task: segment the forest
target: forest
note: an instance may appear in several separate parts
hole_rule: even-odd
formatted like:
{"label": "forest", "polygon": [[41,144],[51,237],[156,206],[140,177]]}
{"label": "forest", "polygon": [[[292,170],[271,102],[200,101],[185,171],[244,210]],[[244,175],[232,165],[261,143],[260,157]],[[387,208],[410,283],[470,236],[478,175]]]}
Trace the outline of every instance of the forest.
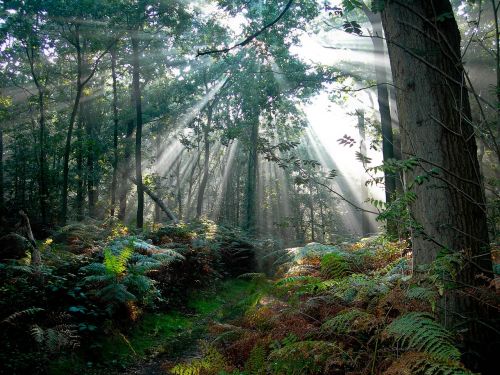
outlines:
{"label": "forest", "polygon": [[497,374],[500,349],[500,0],[0,0],[0,374],[259,375],[450,375]]}

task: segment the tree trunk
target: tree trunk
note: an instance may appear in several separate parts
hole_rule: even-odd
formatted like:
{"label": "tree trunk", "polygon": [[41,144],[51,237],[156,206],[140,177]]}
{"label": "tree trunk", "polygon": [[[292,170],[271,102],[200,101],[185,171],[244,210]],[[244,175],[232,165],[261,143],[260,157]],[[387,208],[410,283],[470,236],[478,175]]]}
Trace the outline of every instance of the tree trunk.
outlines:
{"label": "tree trunk", "polygon": [[[118,219],[122,221],[125,220],[127,203],[127,195],[129,188],[128,181],[130,177],[131,171],[132,142],[132,137],[134,132],[135,126],[135,121],[131,117],[127,123],[127,128],[126,132],[124,154],[120,169],[121,181],[119,191],[119,208]],[[131,101],[134,102],[134,94],[132,89]]]}
{"label": "tree trunk", "polygon": [[37,89],[38,95],[39,125],[39,137],[40,149],[39,160],[40,164],[39,179],[39,191],[40,209],[42,224],[46,224],[47,220],[47,205],[46,201],[48,197],[48,192],[45,174],[46,168],[45,132],[45,104],[44,91],[45,89],[43,85],[35,71],[35,59],[39,59],[39,54],[35,47],[31,45],[25,49],[29,62],[31,75],[34,83]]}
{"label": "tree trunk", "polygon": [[83,59],[80,42],[79,26],[75,26],[75,44],[77,55],[77,69],[76,92],[74,102],[70,116],[64,152],[63,171],[63,177],[62,192],[61,196],[62,204],[60,219],[62,225],[65,225],[67,218],[68,191],[69,177],[69,161],[71,150],[72,133],[84,85],[82,83],[82,79]]}
{"label": "tree trunk", "polygon": [[258,159],[258,152],[257,148],[258,144],[259,120],[258,115],[252,118],[247,168],[247,177],[246,194],[245,229],[251,234],[255,234],[256,230],[256,214],[257,192],[257,181]]}
{"label": "tree trunk", "polygon": [[177,192],[177,197],[176,195],[177,200],[178,214],[178,219],[182,221],[182,213],[183,215],[182,208],[182,203],[181,174],[181,169],[182,155],[184,151],[184,149],[182,149],[180,153],[179,158],[177,165],[176,172]]}
{"label": "tree trunk", "polygon": [[[95,137],[93,116],[89,116],[89,104],[91,103],[85,102],[86,111],[82,115],[84,119],[85,128],[86,134],[87,156],[87,189],[88,211],[88,215],[92,218],[96,218],[96,203],[97,199],[96,195],[96,182],[95,159]],[[88,96],[85,100],[89,100]]]}
{"label": "tree trunk", "polygon": [[[175,223],[179,222],[178,221],[178,220],[174,213],[166,206],[164,202],[145,185],[143,185],[143,191],[156,203],[167,216],[167,217]],[[137,182],[134,178],[130,178],[130,179],[137,187]]]}
{"label": "tree trunk", "polygon": [[83,135],[83,120],[81,115],[82,111],[82,103],[80,106],[80,115],[78,120],[77,131],[77,143],[78,147],[77,154],[77,185],[76,208],[76,212],[77,220],[79,221],[83,220],[84,216],[84,182],[83,159],[83,146],[84,142]]}
{"label": "tree trunk", "polygon": [[207,123],[203,128],[204,136],[204,169],[202,181],[201,181],[198,193],[196,218],[198,218],[202,215],[203,203],[204,195],[208,180],[209,176],[209,169],[210,147],[209,136],[212,118],[212,105],[208,106]]}
{"label": "tree trunk", "polygon": [[[360,142],[360,153],[366,157],[367,151],[366,145],[365,122],[365,115],[363,111],[358,111],[358,128],[361,141]],[[369,219],[367,212],[360,210],[359,213],[361,217],[361,231],[363,236],[368,236],[371,232],[371,227]],[[364,181],[361,181],[360,189],[361,195],[361,199],[360,206],[363,206],[369,195],[368,193],[368,189]],[[362,165],[366,170],[367,166]]]}
{"label": "tree trunk", "polygon": [[116,65],[116,50],[117,49],[113,48],[110,50],[111,58],[112,89],[113,91],[113,100],[112,104],[113,108],[113,161],[112,165],[113,169],[112,175],[110,211],[110,216],[114,217],[115,213],[116,197],[117,187],[118,165],[118,127],[119,123],[118,114],[118,99],[117,88]]}
{"label": "tree trunk", "polygon": [[144,188],[142,178],[142,152],[141,148],[142,140],[142,103],[140,81],[140,67],[139,34],[138,30],[134,30],[131,40],[132,40],[133,68],[133,88],[135,101],[136,121],[135,157],[135,164],[137,187],[137,208],[136,225],[138,229],[143,229],[144,200]]}
{"label": "tree trunk", "polygon": [[40,119],[39,117],[40,149],[40,205],[42,224],[47,224],[47,204],[48,192],[46,180],[46,160],[45,137],[45,108],[43,88],[38,86],[38,96]]}
{"label": "tree trunk", "polygon": [[[472,125],[468,92],[464,86],[465,78],[460,56],[460,35],[455,19],[448,16],[454,12],[448,0],[416,0],[409,2],[393,0],[386,3],[382,16],[383,25],[388,45],[394,83],[398,88],[397,97],[402,143],[403,158],[417,157],[420,165],[407,173],[407,184],[418,198],[410,207],[411,215],[418,224],[413,230],[413,246],[414,266],[417,271],[419,266],[433,261],[443,248],[456,252],[463,251],[469,260],[459,271],[458,277],[460,284],[473,285],[480,282],[476,275],[483,272],[491,272],[491,261],[487,226],[485,201],[477,157],[477,150]],[[442,316],[448,326],[465,323],[469,331],[464,335],[469,354],[475,351],[481,358],[466,357],[466,362],[475,369],[479,369],[485,374],[493,373],[492,363],[494,358],[486,327],[477,322],[484,317],[476,303],[459,291],[448,294]],[[464,316],[468,316],[471,321],[463,322]]]}
{"label": "tree trunk", "polygon": [[311,182],[309,182],[309,191],[310,189],[309,198],[310,220],[311,228],[311,241],[314,242],[316,241],[315,234],[315,230],[314,211],[314,205],[313,188]]}
{"label": "tree trunk", "polygon": [[4,210],[5,206],[4,185],[4,173],[3,152],[3,125],[4,124],[0,123],[0,223],[3,220],[5,211]]}

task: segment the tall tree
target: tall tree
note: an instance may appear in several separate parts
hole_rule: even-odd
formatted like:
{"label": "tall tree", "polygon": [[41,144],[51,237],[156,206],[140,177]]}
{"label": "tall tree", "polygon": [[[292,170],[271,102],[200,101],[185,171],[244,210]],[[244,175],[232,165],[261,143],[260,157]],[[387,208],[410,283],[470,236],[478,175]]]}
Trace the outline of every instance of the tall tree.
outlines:
{"label": "tall tree", "polygon": [[119,129],[118,106],[118,100],[117,77],[116,68],[117,52],[116,48],[111,48],[110,52],[111,60],[112,91],[113,97],[112,101],[113,117],[113,159],[112,166],[113,170],[112,174],[110,212],[111,217],[115,216],[116,195],[117,191],[118,177],[118,162],[119,158],[118,151],[118,137]]}
{"label": "tall tree", "polygon": [[139,29],[132,30],[131,40],[132,46],[133,88],[133,93],[136,118],[135,119],[136,130],[135,147],[135,167],[137,186],[137,209],[136,224],[137,228],[142,229],[143,227],[144,215],[144,192],[142,174],[142,128],[143,124],[142,113],[142,102],[140,78],[140,57],[139,34]]}
{"label": "tall tree", "polygon": [[[459,283],[467,285],[474,285],[480,282],[476,276],[484,272],[491,272],[491,266],[485,201],[477,156],[477,151],[471,119],[471,113],[460,49],[460,35],[449,0],[416,0],[409,2],[391,0],[386,2],[381,16],[388,45],[394,83],[397,88],[397,100],[401,132],[403,158],[416,157],[420,164],[407,175],[407,183],[418,197],[409,209],[417,224],[413,229],[413,255],[415,268],[433,261],[443,249],[456,252],[463,252],[468,261],[458,272]],[[471,298],[454,291],[446,299],[444,318],[447,325],[453,325],[468,315],[466,340],[469,350],[482,358],[468,358],[468,362],[481,369],[484,374],[493,373],[494,357],[487,339],[489,330],[479,322],[484,318]]]}
{"label": "tall tree", "polygon": [[84,3],[74,2],[70,10],[61,4],[50,9],[50,15],[59,20],[59,26],[62,37],[73,47],[76,59],[75,94],[69,120],[64,151],[63,170],[63,177],[61,195],[62,206],[61,204],[60,222],[63,224],[67,221],[68,203],[69,171],[69,167],[72,145],[73,130],[81,100],[83,91],[95,74],[102,59],[117,41],[114,37],[110,38],[102,28],[97,33],[94,23],[90,26],[84,20],[89,19],[93,21],[109,17],[99,6],[89,7]]}

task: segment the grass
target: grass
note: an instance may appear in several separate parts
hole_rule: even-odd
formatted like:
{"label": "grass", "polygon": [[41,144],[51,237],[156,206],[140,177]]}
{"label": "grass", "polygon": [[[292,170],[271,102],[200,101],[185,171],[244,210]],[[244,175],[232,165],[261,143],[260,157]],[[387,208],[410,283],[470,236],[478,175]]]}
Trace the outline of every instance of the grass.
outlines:
{"label": "grass", "polygon": [[259,291],[261,288],[253,281],[234,279],[223,282],[215,291],[203,291],[192,295],[188,302],[187,307],[194,312],[189,314],[178,311],[173,311],[162,313],[148,313],[127,332],[115,331],[96,345],[99,349],[100,357],[99,363],[85,362],[80,357],[69,358],[53,363],[50,373],[55,375],[60,374],[83,373],[105,373],[95,368],[108,369],[112,368],[123,369],[140,360],[163,354],[170,356],[178,356],[194,347],[199,339],[203,337],[208,323],[213,320],[222,321],[232,319],[244,313],[247,308],[257,303],[260,297]]}

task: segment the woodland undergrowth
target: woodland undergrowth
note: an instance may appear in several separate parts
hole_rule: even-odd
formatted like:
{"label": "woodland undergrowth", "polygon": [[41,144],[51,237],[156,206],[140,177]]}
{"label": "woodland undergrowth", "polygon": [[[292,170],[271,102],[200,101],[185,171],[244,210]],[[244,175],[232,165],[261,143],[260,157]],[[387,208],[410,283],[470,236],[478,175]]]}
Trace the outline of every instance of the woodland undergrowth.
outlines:
{"label": "woodland undergrowth", "polygon": [[[435,262],[416,274],[412,274],[411,251],[406,241],[389,241],[383,236],[329,245],[311,243],[301,247],[281,249],[272,240],[258,241],[236,229],[224,228],[206,220],[193,223],[152,227],[138,236],[118,223],[85,222],[60,228],[40,244],[43,264],[41,270],[29,267],[29,257],[0,263],[0,372],[7,374],[29,374],[118,373],[149,358],[156,358],[162,373],[178,375],[250,375],[377,374],[472,374],[461,362],[463,351],[462,339],[467,332],[446,329],[439,322],[440,298],[456,287],[454,278],[462,263],[461,254],[441,253]],[[494,282],[490,280],[490,286],[474,291],[485,305],[498,312],[500,305]]]}
{"label": "woodland undergrowth", "polygon": [[[241,275],[260,282],[262,295],[258,303],[247,311],[242,317],[228,324],[214,324],[211,328],[211,338],[204,343],[204,356],[169,368],[169,373],[180,375],[238,374],[242,375],[373,374],[401,375],[406,374],[473,374],[461,363],[463,332],[446,330],[438,321],[439,307],[437,300],[454,287],[453,278],[461,263],[460,254],[442,253],[435,262],[417,276],[412,274],[411,256],[406,242],[391,242],[382,237],[374,237],[355,242],[336,245],[309,244],[303,247],[283,250],[268,255],[275,260],[277,278],[271,281],[261,274]],[[498,310],[499,300],[492,283],[482,291],[483,301]]]}
{"label": "woodland undergrowth", "polygon": [[207,293],[217,288],[223,281],[253,270],[255,251],[261,243],[248,237],[238,229],[224,228],[206,220],[186,224],[154,226],[137,236],[126,227],[115,222],[90,222],[70,224],[55,231],[51,237],[39,243],[43,265],[40,270],[30,267],[29,251],[26,257],[0,263],[0,374],[65,374],[119,371],[141,359],[184,347],[184,331],[196,329],[191,323],[199,312],[209,314],[211,306],[199,306],[196,295],[201,289]]}

